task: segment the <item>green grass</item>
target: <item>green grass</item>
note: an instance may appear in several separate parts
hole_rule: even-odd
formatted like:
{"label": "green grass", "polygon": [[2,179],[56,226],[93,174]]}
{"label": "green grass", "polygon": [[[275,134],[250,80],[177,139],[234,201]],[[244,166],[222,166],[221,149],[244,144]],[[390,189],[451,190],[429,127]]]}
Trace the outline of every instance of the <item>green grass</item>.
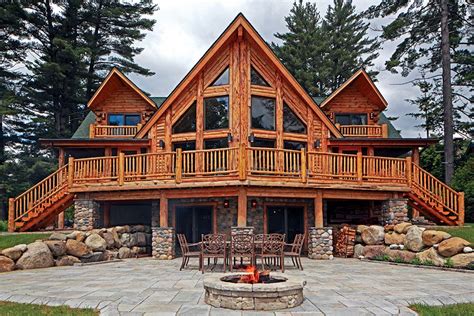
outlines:
{"label": "green grass", "polygon": [[22,316],[39,315],[58,316],[62,315],[73,316],[79,315],[80,316],[92,316],[99,315],[98,311],[91,309],[74,309],[69,307],[63,306],[54,306],[54,307],[43,305],[26,304],[6,302],[0,302],[0,315],[10,316]]}
{"label": "green grass", "polygon": [[19,234],[5,235],[0,235],[0,249],[5,249],[20,244],[28,244],[33,242],[39,239],[45,239],[49,237],[51,233],[31,233],[27,234],[17,233]]}
{"label": "green grass", "polygon": [[474,223],[467,223],[466,222],[465,227],[443,227],[438,230],[442,230],[447,232],[453,236],[454,237],[459,237],[464,239],[472,243],[474,243]]}
{"label": "green grass", "polygon": [[464,304],[458,304],[442,306],[429,306],[421,304],[415,304],[408,306],[413,310],[417,312],[421,316],[461,316],[474,315],[474,303],[466,303]]}

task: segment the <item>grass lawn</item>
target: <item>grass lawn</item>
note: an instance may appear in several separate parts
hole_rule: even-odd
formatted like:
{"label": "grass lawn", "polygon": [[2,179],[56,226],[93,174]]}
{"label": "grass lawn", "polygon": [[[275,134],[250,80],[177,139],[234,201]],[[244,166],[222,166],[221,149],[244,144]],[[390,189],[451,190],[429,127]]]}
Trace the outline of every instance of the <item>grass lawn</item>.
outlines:
{"label": "grass lawn", "polygon": [[76,316],[74,315],[86,316],[99,315],[98,311],[91,309],[75,309],[63,306],[48,306],[44,305],[24,304],[8,302],[0,302],[0,315],[16,316],[45,315],[52,316],[56,315],[60,316],[61,315]]}
{"label": "grass lawn", "polygon": [[15,245],[20,244],[28,244],[33,242],[39,239],[45,239],[47,238],[52,234],[48,233],[30,233],[26,234],[18,233],[19,234],[4,235],[0,235],[0,249],[4,249],[15,246]]}
{"label": "grass lawn", "polygon": [[474,243],[474,223],[467,223],[466,222],[465,227],[447,227],[439,228],[439,229],[447,232],[453,236],[454,237],[459,237],[471,242],[472,243]]}
{"label": "grass lawn", "polygon": [[408,306],[418,313],[422,316],[455,316],[474,315],[474,303],[466,303],[464,304],[458,304],[442,306],[429,306],[421,304],[416,304]]}

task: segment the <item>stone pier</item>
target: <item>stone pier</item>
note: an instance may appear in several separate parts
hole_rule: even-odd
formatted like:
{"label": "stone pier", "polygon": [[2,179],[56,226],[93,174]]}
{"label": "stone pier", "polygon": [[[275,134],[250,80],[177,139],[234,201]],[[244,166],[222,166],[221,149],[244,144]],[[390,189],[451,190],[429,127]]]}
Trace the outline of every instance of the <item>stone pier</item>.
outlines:
{"label": "stone pier", "polygon": [[86,198],[79,198],[74,200],[74,229],[85,231],[100,227],[100,204],[93,200]]}
{"label": "stone pier", "polygon": [[308,257],[311,259],[329,260],[333,259],[333,231],[332,227],[321,227],[323,228],[309,227],[308,253]]}

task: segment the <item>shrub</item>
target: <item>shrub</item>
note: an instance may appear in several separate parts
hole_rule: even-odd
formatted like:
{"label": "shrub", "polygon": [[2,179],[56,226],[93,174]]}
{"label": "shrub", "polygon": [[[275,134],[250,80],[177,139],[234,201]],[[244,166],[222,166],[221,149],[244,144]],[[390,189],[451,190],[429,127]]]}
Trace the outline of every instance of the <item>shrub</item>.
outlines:
{"label": "shrub", "polygon": [[406,263],[406,262],[403,258],[399,257],[396,257],[393,261],[397,263]]}
{"label": "shrub", "polygon": [[416,265],[421,265],[422,263],[422,262],[419,258],[415,258],[411,260],[410,263]]}
{"label": "shrub", "polygon": [[374,260],[383,261],[390,261],[390,257],[387,255],[378,255],[373,258]]}
{"label": "shrub", "polygon": [[454,266],[454,264],[451,258],[449,258],[445,260],[445,262],[444,266],[449,268],[453,268]]}
{"label": "shrub", "polygon": [[1,220],[0,223],[0,231],[4,232],[8,230],[8,221],[4,220]]}

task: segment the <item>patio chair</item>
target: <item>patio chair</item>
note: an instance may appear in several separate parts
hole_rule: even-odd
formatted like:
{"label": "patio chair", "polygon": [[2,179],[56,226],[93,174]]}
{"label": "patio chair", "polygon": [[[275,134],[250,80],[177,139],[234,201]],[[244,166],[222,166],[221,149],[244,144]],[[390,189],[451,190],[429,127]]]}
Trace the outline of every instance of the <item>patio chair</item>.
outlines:
{"label": "patio chair", "polygon": [[233,271],[233,267],[236,258],[240,258],[241,265],[244,259],[249,259],[251,265],[255,264],[255,255],[254,236],[253,234],[243,233],[239,233],[231,236],[230,258],[230,271]]}
{"label": "patio chair", "polygon": [[204,259],[208,257],[208,265],[209,263],[209,259],[214,258],[214,265],[216,265],[218,259],[221,258],[223,259],[223,271],[226,272],[226,258],[227,260],[226,251],[226,242],[227,236],[224,234],[202,234],[201,250],[201,254],[200,259],[201,262],[200,267],[203,274],[205,269],[204,264]]}
{"label": "patio chair", "polygon": [[261,251],[256,253],[256,258],[261,258],[262,268],[264,269],[265,262],[269,260],[269,261],[273,261],[273,265],[278,265],[283,273],[284,271],[284,258],[283,254],[284,248],[285,234],[278,234],[275,233],[263,235],[263,239],[262,244]]}
{"label": "patio chair", "polygon": [[[187,237],[183,234],[177,234],[177,236],[182,254],[182,261],[180,269],[180,271],[188,265],[190,257],[191,258],[200,258],[200,251],[190,251],[190,247],[200,246],[200,243],[194,243],[188,244],[186,238]],[[199,269],[201,269],[201,260],[199,260]]]}
{"label": "patio chair", "polygon": [[303,267],[301,261],[301,253],[303,246],[305,238],[305,234],[296,234],[296,235],[292,244],[285,244],[286,247],[290,247],[292,248],[288,251],[284,251],[284,257],[290,257],[293,263],[293,266],[296,266],[298,269],[303,270]]}

